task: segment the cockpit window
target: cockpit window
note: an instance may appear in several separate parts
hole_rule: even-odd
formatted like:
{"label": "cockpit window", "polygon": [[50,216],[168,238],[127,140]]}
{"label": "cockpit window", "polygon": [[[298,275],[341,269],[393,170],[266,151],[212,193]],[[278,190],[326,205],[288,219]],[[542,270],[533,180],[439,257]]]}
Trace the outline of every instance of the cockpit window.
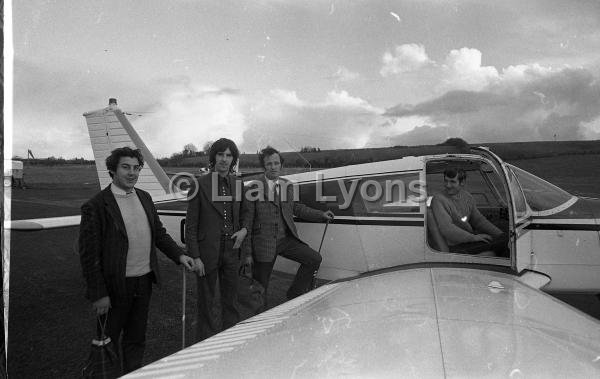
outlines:
{"label": "cockpit window", "polygon": [[516,176],[520,184],[525,196],[527,202],[532,211],[537,212],[543,211],[555,208],[563,204],[572,198],[572,195],[556,186],[542,179],[537,177],[530,173],[514,166],[508,165]]}
{"label": "cockpit window", "polygon": [[509,170],[508,175],[509,182],[508,182],[514,202],[515,206],[516,216],[517,220],[527,216],[527,203],[521,188],[518,180],[512,170]]}
{"label": "cockpit window", "polygon": [[395,174],[375,177],[363,178],[360,183],[360,193],[367,215],[377,215],[384,214],[386,215],[408,213],[418,213],[420,210],[420,203],[426,200],[425,191],[417,173],[405,173],[403,174]]}

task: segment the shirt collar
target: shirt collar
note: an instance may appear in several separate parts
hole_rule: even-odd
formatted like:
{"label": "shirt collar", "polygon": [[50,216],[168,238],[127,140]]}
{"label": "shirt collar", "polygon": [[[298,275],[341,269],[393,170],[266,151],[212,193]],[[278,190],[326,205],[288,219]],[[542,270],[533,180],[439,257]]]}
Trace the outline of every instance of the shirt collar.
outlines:
{"label": "shirt collar", "polygon": [[271,189],[277,184],[279,184],[279,178],[272,180],[266,177],[266,174],[265,176],[265,180],[266,180],[269,187],[269,189]]}
{"label": "shirt collar", "polygon": [[112,182],[110,187],[113,194],[121,196],[125,196],[134,193],[134,189],[133,188],[131,192],[126,192],[126,191],[118,187],[113,183]]}
{"label": "shirt collar", "polygon": [[218,177],[219,183],[227,185],[229,184],[229,177],[227,176],[221,177],[223,176],[218,175]]}

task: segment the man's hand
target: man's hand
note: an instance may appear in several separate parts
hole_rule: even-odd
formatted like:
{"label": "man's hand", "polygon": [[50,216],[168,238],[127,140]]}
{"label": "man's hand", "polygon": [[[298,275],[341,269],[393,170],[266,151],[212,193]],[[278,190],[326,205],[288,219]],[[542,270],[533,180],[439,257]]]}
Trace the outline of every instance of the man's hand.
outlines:
{"label": "man's hand", "polygon": [[254,264],[252,255],[248,255],[245,259],[244,265],[247,265],[250,266]]}
{"label": "man's hand", "polygon": [[185,266],[188,270],[193,271],[194,269],[194,259],[184,254],[182,254],[179,258],[179,262]]}
{"label": "man's hand", "polygon": [[107,295],[94,302],[93,303],[92,305],[95,310],[97,315],[101,315],[107,313],[111,307],[111,304],[110,299]]}
{"label": "man's hand", "polygon": [[197,275],[200,276],[205,276],[205,269],[204,264],[200,258],[195,258],[194,261],[193,271],[196,271]]}
{"label": "man's hand", "polygon": [[328,211],[323,212],[323,218],[328,221],[332,221],[334,218],[335,217],[333,212],[330,210],[326,210]]}
{"label": "man's hand", "polygon": [[474,242],[483,242],[487,243],[491,242],[493,238],[490,235],[486,234],[477,234],[473,236],[475,237]]}
{"label": "man's hand", "polygon": [[234,233],[231,237],[231,239],[235,239],[235,242],[233,246],[233,249],[239,249],[241,246],[247,234],[247,230],[245,227]]}

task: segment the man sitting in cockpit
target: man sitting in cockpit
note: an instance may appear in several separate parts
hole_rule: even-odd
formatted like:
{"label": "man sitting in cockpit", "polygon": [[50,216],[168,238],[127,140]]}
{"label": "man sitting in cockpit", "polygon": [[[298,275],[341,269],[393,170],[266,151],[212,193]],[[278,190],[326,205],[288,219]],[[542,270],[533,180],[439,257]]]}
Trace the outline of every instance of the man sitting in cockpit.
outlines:
{"label": "man sitting in cockpit", "polygon": [[[466,182],[466,172],[459,168],[447,168],[444,172],[444,190],[432,197],[431,206],[439,230],[448,245],[450,252],[456,253],[507,256],[508,236],[484,217],[478,210],[474,199],[471,194],[464,189]],[[494,252],[494,255],[484,252]]]}

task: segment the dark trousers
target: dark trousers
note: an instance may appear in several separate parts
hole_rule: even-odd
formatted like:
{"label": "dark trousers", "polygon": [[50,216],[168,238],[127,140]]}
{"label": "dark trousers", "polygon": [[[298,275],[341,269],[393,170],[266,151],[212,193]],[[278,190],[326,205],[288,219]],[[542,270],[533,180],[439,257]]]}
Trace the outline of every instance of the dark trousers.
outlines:
{"label": "dark trousers", "polygon": [[493,238],[491,242],[476,242],[464,243],[448,247],[450,248],[450,252],[454,253],[473,254],[477,254],[486,251],[493,251],[496,256],[503,257],[509,257],[508,250],[508,236],[506,233],[502,233],[502,234]]}
{"label": "dark trousers", "polygon": [[[277,254],[301,264],[292,283],[287,292],[287,298],[291,299],[301,295],[311,290],[313,278],[321,263],[322,259],[321,255],[304,243],[292,236],[286,236],[286,238],[277,242]],[[260,282],[263,286],[265,290],[265,307],[267,303],[267,290],[269,281],[275,261],[268,262],[254,262],[253,273],[253,278]]]}
{"label": "dark trousers", "polygon": [[111,305],[106,322],[106,333],[111,339],[116,347],[119,346],[119,338],[122,331],[122,338],[119,351],[120,349],[123,365],[123,373],[125,374],[141,367],[146,343],[145,335],[146,335],[148,312],[152,290],[153,272],[141,276],[126,278],[127,296],[123,299],[118,299],[118,301],[111,300]]}
{"label": "dark trousers", "polygon": [[[201,341],[215,334],[236,324],[239,320],[239,312],[237,308],[237,298],[238,280],[240,264],[240,254],[239,249],[233,249],[234,242],[230,238],[230,236],[222,236],[221,238],[218,267],[202,276],[197,276],[197,311],[196,340]],[[220,300],[218,297],[216,291],[217,279],[219,283]]]}

